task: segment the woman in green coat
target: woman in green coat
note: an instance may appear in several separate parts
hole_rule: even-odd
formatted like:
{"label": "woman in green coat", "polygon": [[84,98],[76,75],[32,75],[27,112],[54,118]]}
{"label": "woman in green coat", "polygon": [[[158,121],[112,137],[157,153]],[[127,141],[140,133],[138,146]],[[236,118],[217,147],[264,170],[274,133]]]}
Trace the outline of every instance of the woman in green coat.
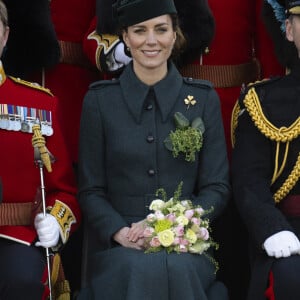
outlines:
{"label": "woman in green coat", "polygon": [[[168,195],[172,195],[179,183],[183,181],[182,198],[192,200],[194,205],[200,205],[205,210],[210,210],[208,217],[211,222],[221,214],[227,203],[230,191],[228,175],[228,164],[218,96],[209,82],[182,77],[170,60],[172,52],[177,51],[183,39],[177,23],[177,15],[173,0],[123,0],[116,3],[115,12],[122,31],[122,37],[133,59],[123,72],[119,79],[94,83],[90,88],[84,100],[81,123],[79,165],[79,200],[86,223],[86,232],[89,243],[87,251],[87,275],[85,284],[78,299],[120,300],[124,299],[133,300],[145,299],[154,300],[181,299],[196,300],[223,300],[228,299],[226,287],[216,280],[215,265],[207,255],[161,251],[153,253],[145,253],[146,239],[144,232],[145,220],[152,200],[156,199],[155,192],[160,188],[164,188]],[[176,153],[174,144],[165,142],[166,138],[186,121],[191,122],[200,117],[204,123],[201,129],[202,145],[193,138],[186,145],[186,151]],[[181,112],[181,122],[174,122],[174,114]],[[184,129],[192,127],[185,124]]]}

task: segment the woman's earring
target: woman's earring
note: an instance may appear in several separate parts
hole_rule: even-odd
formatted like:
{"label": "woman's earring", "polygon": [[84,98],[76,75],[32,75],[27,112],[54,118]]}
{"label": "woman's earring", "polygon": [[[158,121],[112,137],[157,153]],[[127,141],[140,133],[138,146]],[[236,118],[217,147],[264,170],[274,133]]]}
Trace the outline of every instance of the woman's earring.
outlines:
{"label": "woman's earring", "polygon": [[130,48],[128,47],[126,47],[127,52],[130,52]]}

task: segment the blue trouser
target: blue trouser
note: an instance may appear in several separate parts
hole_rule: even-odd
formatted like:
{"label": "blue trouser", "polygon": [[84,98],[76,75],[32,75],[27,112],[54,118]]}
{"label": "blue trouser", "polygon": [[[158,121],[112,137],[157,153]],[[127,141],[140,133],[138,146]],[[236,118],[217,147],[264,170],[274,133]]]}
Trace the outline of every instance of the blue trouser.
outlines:
{"label": "blue trouser", "polygon": [[38,248],[34,246],[28,246],[12,241],[6,239],[0,238],[0,299],[7,300],[41,300],[44,290],[44,285],[42,282],[42,278],[46,265],[46,260],[44,248]]}

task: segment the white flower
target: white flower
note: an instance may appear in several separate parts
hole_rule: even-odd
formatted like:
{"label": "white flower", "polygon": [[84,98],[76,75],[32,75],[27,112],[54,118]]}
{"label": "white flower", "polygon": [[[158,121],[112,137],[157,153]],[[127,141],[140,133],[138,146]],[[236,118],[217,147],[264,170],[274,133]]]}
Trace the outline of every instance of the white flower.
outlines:
{"label": "white flower", "polygon": [[158,210],[162,210],[164,208],[165,204],[166,203],[162,200],[160,199],[156,199],[152,201],[150,205],[150,210],[156,211]]}
{"label": "white flower", "polygon": [[160,211],[159,210],[155,211],[155,215],[154,213],[156,219],[159,220],[165,219],[165,215]]}
{"label": "white flower", "polygon": [[183,226],[187,225],[189,221],[184,215],[181,215],[177,217],[176,220],[176,221],[179,225],[183,225]]}
{"label": "white flower", "polygon": [[155,214],[151,213],[149,214],[148,214],[146,218],[147,222],[151,223],[155,222],[157,218],[156,218]]}
{"label": "white flower", "polygon": [[201,241],[198,242],[193,245],[189,247],[189,252],[197,254],[201,254],[205,251],[210,247],[210,243],[205,242]]}

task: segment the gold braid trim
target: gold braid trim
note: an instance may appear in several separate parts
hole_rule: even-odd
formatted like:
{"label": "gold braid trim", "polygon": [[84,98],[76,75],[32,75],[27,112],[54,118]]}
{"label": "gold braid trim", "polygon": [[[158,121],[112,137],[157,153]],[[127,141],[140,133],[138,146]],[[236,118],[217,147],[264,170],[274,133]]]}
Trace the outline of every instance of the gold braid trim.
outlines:
{"label": "gold braid trim", "polygon": [[43,164],[46,168],[48,172],[52,172],[52,169],[51,164],[53,161],[53,157],[52,155],[47,148],[45,138],[42,136],[40,126],[39,124],[34,124],[32,127],[33,134],[32,139],[32,146],[34,147],[34,151],[37,151],[37,157],[41,157],[40,158]]}
{"label": "gold braid trim", "polygon": [[279,128],[275,127],[272,123],[268,121],[263,112],[258,97],[254,88],[251,88],[245,97],[244,102],[245,106],[256,126],[261,132],[263,134],[268,138],[277,142],[286,142],[291,141],[299,136],[300,132],[300,117],[298,117],[296,121],[289,127],[283,127]]}
{"label": "gold braid trim", "polygon": [[287,196],[287,195],[292,189],[300,178],[300,154],[299,152],[298,158],[294,167],[292,171],[281,187],[279,188],[273,196],[274,199],[276,203],[279,203],[283,198]]}
{"label": "gold braid trim", "polygon": [[58,300],[70,300],[70,295],[71,291],[70,286],[68,280],[66,280],[60,255],[57,253],[53,256],[52,260],[51,275],[51,283],[53,294],[53,299]]}
{"label": "gold braid trim", "polygon": [[49,89],[42,86],[37,83],[26,81],[19,78],[13,77],[14,76],[9,76],[14,82],[28,87],[31,88],[38,90],[42,92],[44,92],[51,96],[53,96],[53,95]]}
{"label": "gold braid trim", "polygon": [[[285,166],[288,154],[289,146],[290,141],[291,141],[298,137],[300,133],[300,117],[297,118],[295,122],[288,127],[282,127],[278,128],[268,121],[263,112],[258,97],[254,88],[251,88],[246,95],[244,101],[245,106],[256,127],[260,130],[259,131],[269,139],[274,141],[277,143],[276,148],[275,162],[275,166],[271,184],[273,184],[282,172]],[[297,182],[299,178],[300,174],[299,167],[300,169],[300,153],[298,159],[291,173],[277,192],[273,196],[276,203],[280,202],[289,192],[293,188]],[[286,143],[284,157],[281,166],[278,171],[278,163],[280,146],[280,142],[282,143]]]}
{"label": "gold braid trim", "polygon": [[237,127],[238,123],[238,118],[240,111],[241,111],[240,106],[238,101],[237,100],[233,108],[231,116],[231,142],[232,148],[234,148],[235,142],[235,131]]}

